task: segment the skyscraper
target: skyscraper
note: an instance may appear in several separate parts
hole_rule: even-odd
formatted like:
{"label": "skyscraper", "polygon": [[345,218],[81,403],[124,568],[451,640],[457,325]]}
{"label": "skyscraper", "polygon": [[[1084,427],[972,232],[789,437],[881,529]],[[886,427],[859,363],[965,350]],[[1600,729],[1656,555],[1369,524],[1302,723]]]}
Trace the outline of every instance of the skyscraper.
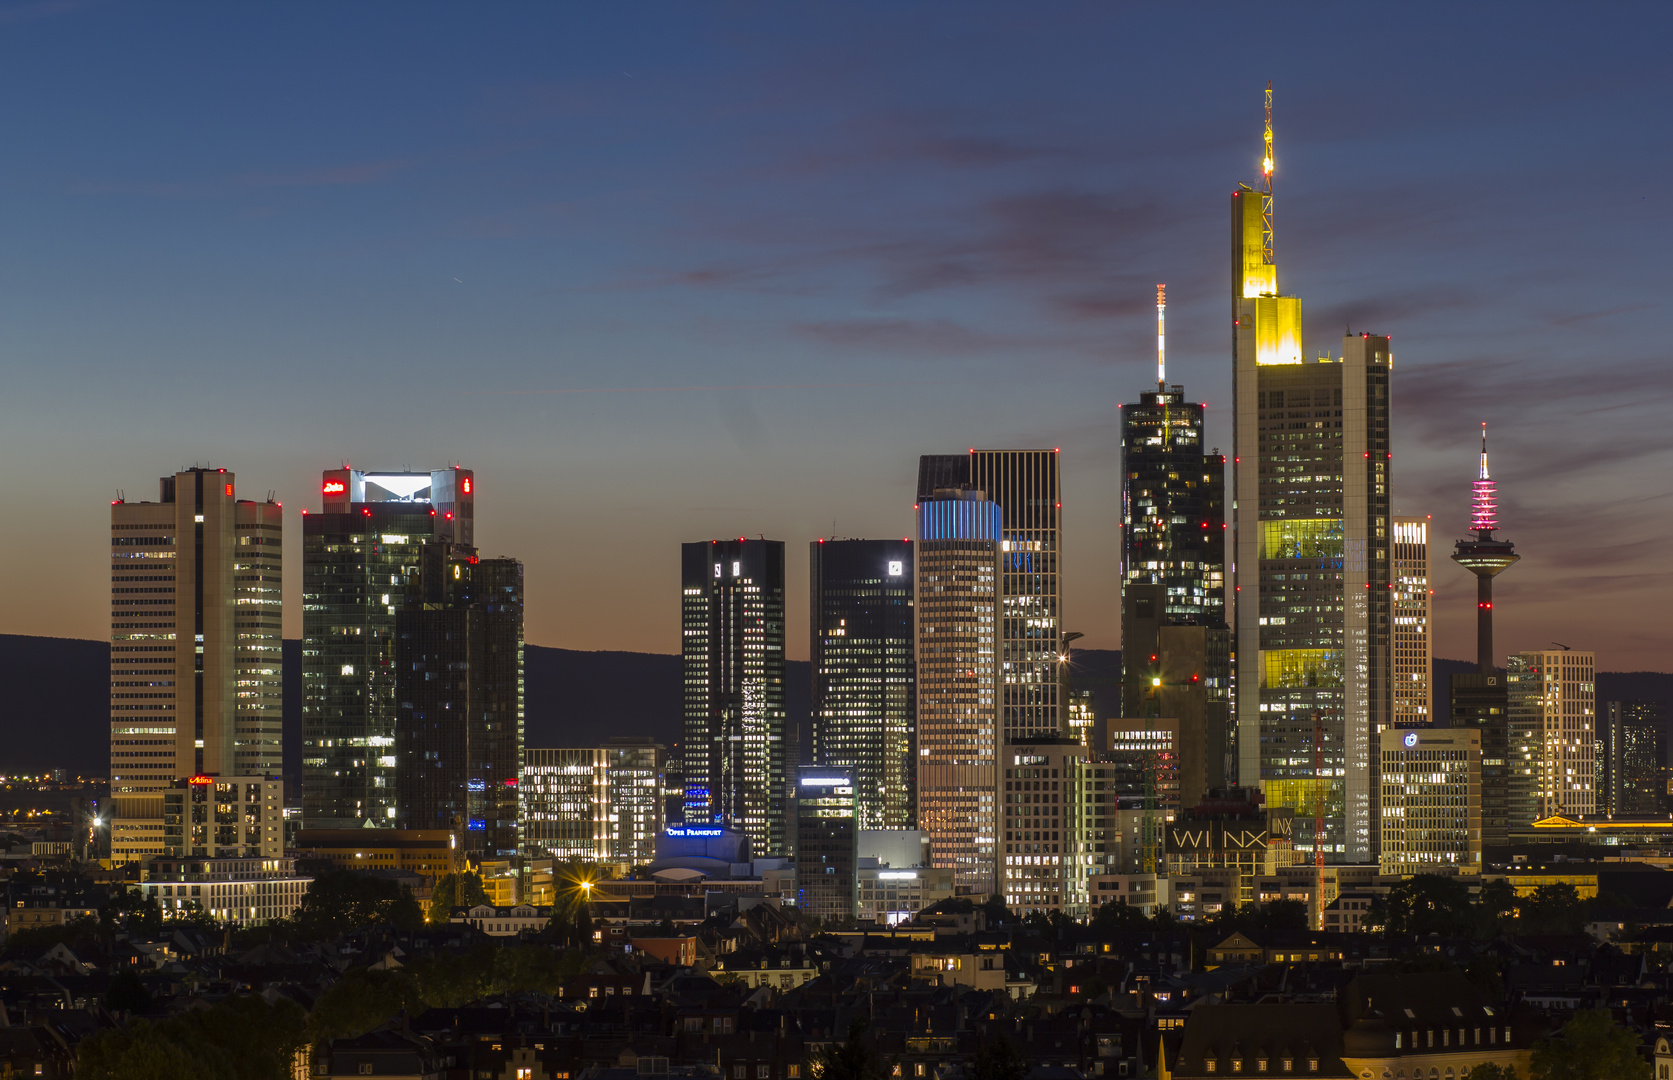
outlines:
{"label": "skyscraper", "polygon": [[1513,829],[1553,815],[1588,815],[1596,812],[1597,719],[1595,713],[1595,655],[1589,652],[1561,649],[1528,651],[1508,656],[1507,670],[1510,758],[1508,805],[1509,824]]}
{"label": "skyscraper", "polygon": [[858,900],[858,866],[857,787],[849,769],[804,765],[797,770],[796,809],[796,860],[798,907],[804,913],[824,919],[849,920],[856,916]]}
{"label": "skyscraper", "polygon": [[459,467],[430,472],[370,473],[344,467],[323,472],[323,513],[304,513],[302,682],[303,816],[307,829],[396,826],[396,623],[408,577],[418,569],[420,550],[436,540],[470,546],[474,543],[474,475]]}
{"label": "skyscraper", "polygon": [[193,468],[161,479],[158,503],[115,501],[111,509],[111,709],[112,857],[120,862],[165,853],[163,798],[178,779],[194,776],[262,777],[281,773],[281,511],[278,503],[236,499],[234,474],[222,469]]}
{"label": "skyscraper", "polygon": [[918,498],[920,505],[940,491],[963,489],[983,492],[1001,511],[1000,651],[1001,731],[1005,739],[1029,736],[1056,736],[1062,728],[1059,671],[1062,653],[1061,575],[1062,571],[1060,462],[1058,450],[972,450],[966,455],[933,455],[920,458]]}
{"label": "skyscraper", "polygon": [[492,857],[520,854],[518,786],[522,762],[523,720],[523,567],[516,559],[481,559],[467,546],[438,542],[424,545],[403,584],[404,596],[396,618],[395,677],[397,712],[395,735],[397,824],[408,829],[448,829],[461,833],[465,849]]}
{"label": "skyscraper", "polygon": [[1432,652],[1430,623],[1432,590],[1429,585],[1429,566],[1428,517],[1395,517],[1392,573],[1394,586],[1392,647],[1393,661],[1393,725],[1399,729],[1432,725],[1434,721],[1432,703]]}
{"label": "skyscraper", "polygon": [[[1340,356],[1304,362],[1300,298],[1280,294],[1272,240],[1272,155],[1269,89],[1265,182],[1260,190],[1243,184],[1232,195],[1234,414],[1234,517],[1238,782],[1246,787],[1260,779],[1270,805],[1295,807],[1298,817],[1313,817],[1318,800],[1324,802],[1327,856],[1361,863],[1376,858],[1376,738],[1392,722],[1390,378],[1393,360],[1387,336],[1345,335]],[[1296,846],[1313,846],[1308,835]]]}
{"label": "skyscraper", "polygon": [[1225,572],[1224,455],[1206,452],[1202,435],[1206,405],[1185,401],[1183,386],[1166,386],[1161,326],[1165,293],[1158,285],[1158,377],[1156,391],[1141,394],[1139,402],[1122,406],[1122,584],[1160,584],[1164,589],[1163,625],[1225,626]]}
{"label": "skyscraper", "polygon": [[1212,790],[1225,786],[1229,729],[1230,635],[1224,626],[1180,625],[1169,622],[1163,584],[1127,582],[1123,598],[1123,717],[1133,720],[1173,719],[1178,737],[1172,764],[1177,774],[1177,797],[1186,806],[1193,806]]}
{"label": "skyscraper", "polygon": [[1475,537],[1457,541],[1452,559],[1477,577],[1477,671],[1451,675],[1448,689],[1451,727],[1477,729],[1481,734],[1483,846],[1488,853],[1501,852],[1509,842],[1510,794],[1514,769],[1510,751],[1509,706],[1506,675],[1499,669],[1494,651],[1492,580],[1519,559],[1512,542],[1492,536],[1498,527],[1496,485],[1490,477],[1486,441],[1486,424],[1482,424],[1478,477],[1474,483],[1471,528]]}
{"label": "skyscraper", "polygon": [[908,829],[916,827],[916,762],[914,758],[916,712],[912,544],[906,540],[831,540],[810,543],[812,721],[815,762],[823,766],[849,769],[856,783],[860,829]]}
{"label": "skyscraper", "polygon": [[1007,741],[1003,749],[1003,826],[1005,834],[1001,884],[1007,906],[1020,913],[1062,911],[1073,917],[1083,917],[1088,907],[1087,871],[1091,858],[1080,838],[1089,815],[1085,790],[1087,749],[1076,739],[1065,736],[1026,736]]}
{"label": "skyscraper", "polygon": [[685,825],[725,824],[749,834],[757,850],[770,854],[788,854],[793,844],[787,806],[793,796],[789,771],[797,759],[793,732],[787,724],[784,702],[784,544],[779,541],[741,539],[683,544],[682,549],[682,620],[685,716],[684,743]]}
{"label": "skyscraper", "polygon": [[983,491],[958,485],[935,488],[917,504],[916,606],[918,717],[918,827],[930,835],[932,865],[953,871],[955,889],[962,894],[990,894],[998,888],[998,759],[1001,743],[999,674],[1002,519],[1001,510]]}
{"label": "skyscraper", "polygon": [[1598,770],[1598,812],[1615,814],[1656,814],[1666,810],[1667,795],[1663,774],[1665,738],[1661,704],[1655,701],[1639,700],[1609,701],[1600,713],[1599,765]]}

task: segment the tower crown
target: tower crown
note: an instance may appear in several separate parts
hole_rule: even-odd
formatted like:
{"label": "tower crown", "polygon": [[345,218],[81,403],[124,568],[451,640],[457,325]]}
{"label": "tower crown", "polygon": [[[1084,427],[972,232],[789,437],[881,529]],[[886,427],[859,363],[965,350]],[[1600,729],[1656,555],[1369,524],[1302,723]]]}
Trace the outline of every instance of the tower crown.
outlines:
{"label": "tower crown", "polygon": [[1486,421],[1481,423],[1481,451],[1478,477],[1472,485],[1472,519],[1471,530],[1488,534],[1498,528],[1497,511],[1496,482],[1490,478],[1486,438]]}

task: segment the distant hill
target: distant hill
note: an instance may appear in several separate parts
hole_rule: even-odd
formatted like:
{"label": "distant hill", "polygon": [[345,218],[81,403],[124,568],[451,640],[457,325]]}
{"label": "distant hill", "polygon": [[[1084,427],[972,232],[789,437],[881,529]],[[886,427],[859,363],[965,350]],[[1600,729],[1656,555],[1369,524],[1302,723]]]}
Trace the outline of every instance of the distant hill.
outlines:
{"label": "distant hill", "polygon": [[[0,634],[0,684],[7,688],[4,713],[0,715],[0,773],[64,768],[74,773],[104,775],[108,765],[108,646],[105,642]],[[682,712],[680,657],[628,652],[590,652],[528,646],[525,663],[525,746],[587,745],[616,734],[649,735],[671,745],[681,740]],[[1120,652],[1077,648],[1072,655],[1071,684],[1094,690],[1099,716],[1119,712]],[[1604,673],[1598,675],[1598,700],[1639,699],[1660,701],[1673,723],[1673,674],[1656,672]],[[284,722],[286,774],[296,776],[300,756],[300,642],[285,641]],[[800,735],[800,758],[811,759],[809,715],[810,675],[808,662],[790,661],[786,673],[786,708]],[[1435,660],[1437,721],[1445,722],[1447,675],[1474,668],[1468,661]]]}

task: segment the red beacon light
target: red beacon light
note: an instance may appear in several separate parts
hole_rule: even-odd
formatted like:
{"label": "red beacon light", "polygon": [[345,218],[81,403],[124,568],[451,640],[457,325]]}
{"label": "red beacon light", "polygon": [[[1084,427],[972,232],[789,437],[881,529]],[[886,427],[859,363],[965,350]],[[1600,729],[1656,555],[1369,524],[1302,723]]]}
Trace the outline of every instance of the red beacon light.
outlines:
{"label": "red beacon light", "polygon": [[445,520],[453,520],[453,514],[450,510],[450,512],[446,512],[445,516]]}

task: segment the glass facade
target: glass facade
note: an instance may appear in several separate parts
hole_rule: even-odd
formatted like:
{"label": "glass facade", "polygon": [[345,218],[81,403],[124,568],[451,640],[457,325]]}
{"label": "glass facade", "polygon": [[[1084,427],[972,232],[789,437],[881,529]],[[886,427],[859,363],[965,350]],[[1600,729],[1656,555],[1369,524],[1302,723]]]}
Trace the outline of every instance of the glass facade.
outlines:
{"label": "glass facade", "polygon": [[1598,778],[1598,809],[1599,813],[1656,814],[1666,811],[1667,795],[1662,766],[1665,739],[1661,702],[1646,700],[1608,701],[1600,726]]}
{"label": "glass facade", "polygon": [[1434,722],[1432,703],[1432,653],[1430,625],[1432,591],[1429,582],[1429,518],[1394,517],[1393,571],[1393,621],[1392,640],[1393,674],[1392,725],[1397,728],[1429,726]]}
{"label": "glass facade", "polygon": [[814,760],[820,765],[850,769],[856,779],[861,829],[907,829],[917,827],[915,759],[916,679],[914,648],[913,545],[908,540],[827,540],[810,544],[811,640]]}
{"label": "glass facade", "polygon": [[788,827],[788,803],[792,796],[787,769],[798,757],[784,707],[784,544],[778,541],[740,539],[686,544],[682,547],[682,623],[685,714],[684,735],[684,820],[687,825],[724,824],[742,831],[766,854],[789,854],[794,839]]}
{"label": "glass facade", "polygon": [[1171,625],[1222,626],[1225,622],[1225,574],[1224,455],[1204,452],[1203,440],[1204,405],[1184,401],[1183,386],[1141,395],[1140,402],[1122,407],[1122,583],[1161,584],[1164,598],[1163,621]]}
{"label": "glass facade", "polygon": [[471,548],[438,541],[421,547],[416,568],[407,575],[395,629],[395,683],[397,706],[395,733],[396,821],[403,829],[448,829],[462,835],[467,851],[503,857],[520,853],[518,797],[523,731],[523,567],[513,559],[480,559]]}
{"label": "glass facade", "polygon": [[1081,838],[1084,813],[1086,747],[1070,738],[1036,737],[1009,741],[1004,749],[1002,788],[1003,808],[1002,889],[1006,904],[1018,913],[1061,911],[1077,918],[1086,915],[1089,855]]}
{"label": "glass facade", "polygon": [[855,918],[858,904],[857,788],[850,770],[809,765],[798,770],[796,802],[796,861],[798,906],[804,913],[824,919],[847,920]]}
{"label": "glass facade", "polygon": [[322,478],[323,512],[303,517],[302,769],[303,818],[306,829],[396,826],[396,625],[408,578],[418,571],[422,547],[434,541],[473,544],[474,478],[471,471],[457,468],[429,473],[367,473],[349,469],[327,470]]}
{"label": "glass facade", "polygon": [[1571,817],[1596,813],[1597,723],[1595,713],[1594,653],[1564,650],[1525,652],[1508,656],[1506,674],[1511,765],[1508,798],[1509,825],[1513,829],[1556,814]]}
{"label": "glass facade", "polygon": [[664,825],[663,799],[665,779],[664,748],[650,739],[622,737],[595,748],[527,749],[521,783],[524,843],[529,855],[643,866],[654,860],[656,840]]}

